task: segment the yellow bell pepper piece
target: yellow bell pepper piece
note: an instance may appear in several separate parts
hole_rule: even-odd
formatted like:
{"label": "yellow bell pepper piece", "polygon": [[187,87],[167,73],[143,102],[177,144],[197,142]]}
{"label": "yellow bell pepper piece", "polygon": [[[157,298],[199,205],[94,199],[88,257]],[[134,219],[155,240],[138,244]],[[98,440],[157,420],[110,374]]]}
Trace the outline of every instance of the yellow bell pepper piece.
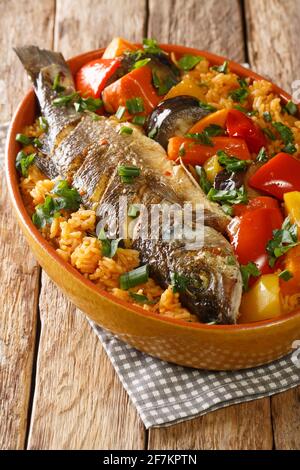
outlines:
{"label": "yellow bell pepper piece", "polygon": [[211,157],[204,163],[204,165],[203,166],[206,172],[207,177],[210,182],[213,183],[216,176],[219,172],[223,170],[223,167],[219,164],[218,157],[219,156],[215,155]]}
{"label": "yellow bell pepper piece", "polygon": [[170,90],[164,98],[165,99],[173,98],[177,96],[187,95],[190,96],[198,98],[200,100],[205,100],[205,97],[203,89],[197,85],[193,79],[186,77],[183,80],[173,87]]}
{"label": "yellow bell pepper piece", "polygon": [[250,288],[250,290],[243,295],[240,310],[241,315],[239,319],[239,323],[243,323],[256,322],[277,317],[281,315],[280,290],[278,274],[266,274],[261,276],[257,282]]}
{"label": "yellow bell pepper piece", "polygon": [[106,48],[103,54],[102,58],[105,59],[112,59],[116,57],[121,56],[124,52],[129,51],[133,51],[138,49],[138,47],[122,38],[118,37],[115,37],[109,44]]}
{"label": "yellow bell pepper piece", "polygon": [[[292,191],[294,192],[289,192],[284,194],[284,200],[286,213],[290,216],[290,219],[292,223],[296,223],[300,229],[300,192],[298,191]],[[299,229],[298,232],[298,236],[300,231]]]}

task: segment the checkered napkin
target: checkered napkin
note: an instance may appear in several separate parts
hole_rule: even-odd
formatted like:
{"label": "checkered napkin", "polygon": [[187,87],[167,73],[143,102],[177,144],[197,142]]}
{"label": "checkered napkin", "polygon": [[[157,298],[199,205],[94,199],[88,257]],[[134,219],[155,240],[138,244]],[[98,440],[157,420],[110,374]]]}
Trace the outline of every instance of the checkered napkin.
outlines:
{"label": "checkered napkin", "polygon": [[198,370],[174,365],[147,355],[122,342],[95,324],[90,322],[106,351],[122,383],[130,397],[146,427],[165,426],[173,424],[199,416],[211,411],[231,405],[272,395],[300,385],[300,350],[296,351],[270,364],[250,369],[238,371],[214,371]]}
{"label": "checkered napkin", "polygon": [[[161,361],[136,350],[118,339],[95,324],[90,322],[93,328],[103,345],[119,377],[147,428],[157,426],[165,426],[196,417],[219,408],[275,394],[296,386],[300,384],[300,352],[298,358],[296,352],[287,356],[268,365],[242,371],[222,372],[215,372],[186,368]],[[4,144],[7,125],[0,127],[0,157],[4,156]]]}

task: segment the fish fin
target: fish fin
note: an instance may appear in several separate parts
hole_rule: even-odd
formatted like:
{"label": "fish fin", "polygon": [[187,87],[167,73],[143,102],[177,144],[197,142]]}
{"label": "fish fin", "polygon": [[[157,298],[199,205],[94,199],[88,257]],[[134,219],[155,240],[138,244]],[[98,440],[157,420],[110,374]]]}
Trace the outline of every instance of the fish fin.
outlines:
{"label": "fish fin", "polygon": [[38,75],[43,68],[48,66],[54,64],[58,65],[61,71],[63,71],[66,75],[70,75],[70,71],[68,66],[62,54],[57,52],[52,51],[38,48],[37,46],[31,45],[26,46],[13,48],[30,77],[35,85]]}

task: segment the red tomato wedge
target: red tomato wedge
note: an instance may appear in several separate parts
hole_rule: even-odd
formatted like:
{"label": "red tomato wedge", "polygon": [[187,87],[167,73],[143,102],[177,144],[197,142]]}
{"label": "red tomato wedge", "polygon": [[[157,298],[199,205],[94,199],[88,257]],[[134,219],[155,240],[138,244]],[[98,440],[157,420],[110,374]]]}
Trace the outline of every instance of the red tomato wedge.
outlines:
{"label": "red tomato wedge", "polygon": [[249,179],[249,183],[252,187],[266,192],[282,200],[285,192],[300,191],[300,161],[288,154],[282,152],[278,154],[258,169]]}
{"label": "red tomato wedge", "polygon": [[258,153],[261,148],[267,145],[267,141],[265,136],[260,128],[253,122],[251,118],[247,117],[244,113],[238,110],[233,109],[229,110],[226,122],[227,132],[230,137],[237,137],[241,138],[245,140],[251,153]]}
{"label": "red tomato wedge", "polygon": [[250,154],[247,146],[244,140],[236,138],[222,137],[215,137],[211,139],[214,145],[212,146],[200,144],[193,139],[182,137],[173,137],[169,139],[167,152],[168,154],[168,158],[172,160],[176,160],[181,156],[183,163],[194,165],[202,165],[207,159],[216,154],[217,150],[223,150],[232,156],[234,156],[242,160],[250,160]]}
{"label": "red tomato wedge", "polygon": [[267,208],[280,209],[279,205],[277,200],[271,197],[267,196],[259,196],[249,200],[248,204],[238,204],[233,206],[234,214],[236,216],[240,216],[249,211],[261,208]]}
{"label": "red tomato wedge", "polygon": [[234,217],[228,226],[228,233],[236,255],[240,264],[245,265],[250,262],[254,262],[263,275],[275,271],[269,266],[268,259],[268,255],[266,251],[266,245],[271,238],[275,229],[280,229],[283,221],[283,217],[279,208],[258,208],[244,213],[239,217]]}
{"label": "red tomato wedge", "polygon": [[218,125],[221,127],[225,127],[225,125],[228,113],[228,109],[223,109],[212,113],[202,119],[195,124],[194,125],[188,132],[191,133],[199,133],[203,132],[205,128],[213,124],[214,125]]}
{"label": "red tomato wedge", "polygon": [[[111,113],[115,113],[119,106],[126,106],[126,101],[135,98],[141,98],[143,101],[144,111],[138,114],[143,115],[148,115],[157,105],[161,99],[157,94],[152,84],[152,73],[150,68],[146,66],[143,66],[127,74],[107,87],[103,91],[102,96],[106,110]],[[129,117],[129,113],[126,113],[125,117]]]}
{"label": "red tomato wedge", "polygon": [[84,65],[77,73],[75,78],[76,88],[82,95],[88,96],[94,98],[99,98],[101,93],[105,87],[108,80],[121,65],[120,59],[97,59]]}

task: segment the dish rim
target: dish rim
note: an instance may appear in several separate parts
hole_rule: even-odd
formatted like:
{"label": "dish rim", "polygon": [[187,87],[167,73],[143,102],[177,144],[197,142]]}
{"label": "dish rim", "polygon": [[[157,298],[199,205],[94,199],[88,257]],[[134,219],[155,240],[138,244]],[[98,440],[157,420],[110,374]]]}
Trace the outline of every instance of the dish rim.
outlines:
{"label": "dish rim", "polygon": [[[36,100],[32,86],[19,103],[14,113],[8,129],[5,148],[5,167],[6,179],[9,193],[12,204],[20,222],[38,245],[43,250],[63,268],[65,269],[87,288],[94,291],[94,293],[103,297],[112,303],[137,314],[152,318],[157,321],[161,322],[174,324],[181,327],[192,329],[208,330],[217,332],[228,331],[234,334],[234,332],[259,330],[269,327],[281,325],[287,323],[291,319],[300,316],[300,309],[280,316],[274,319],[263,320],[258,322],[235,324],[217,325],[210,325],[203,323],[189,322],[182,320],[158,315],[157,313],[151,312],[122,300],[110,293],[97,287],[94,283],[85,277],[69,263],[61,258],[55,250],[50,244],[42,235],[32,221],[25,207],[19,187],[18,175],[15,165],[15,157],[13,149],[15,142],[15,137],[18,130],[18,116],[22,115],[23,109],[32,99]],[[270,80],[265,78],[261,75],[231,60],[224,56],[217,55],[204,50],[174,44],[160,44],[161,47],[168,52],[174,52],[180,54],[189,53],[191,54],[202,55],[215,65],[221,65],[226,59],[232,71],[243,77],[248,77],[259,80],[265,79],[272,83],[273,89],[284,101],[290,100],[291,96]],[[87,61],[102,57],[105,48],[100,48],[90,51],[81,53],[68,59],[67,62],[72,68],[72,63],[76,68],[76,63],[86,58]]]}

